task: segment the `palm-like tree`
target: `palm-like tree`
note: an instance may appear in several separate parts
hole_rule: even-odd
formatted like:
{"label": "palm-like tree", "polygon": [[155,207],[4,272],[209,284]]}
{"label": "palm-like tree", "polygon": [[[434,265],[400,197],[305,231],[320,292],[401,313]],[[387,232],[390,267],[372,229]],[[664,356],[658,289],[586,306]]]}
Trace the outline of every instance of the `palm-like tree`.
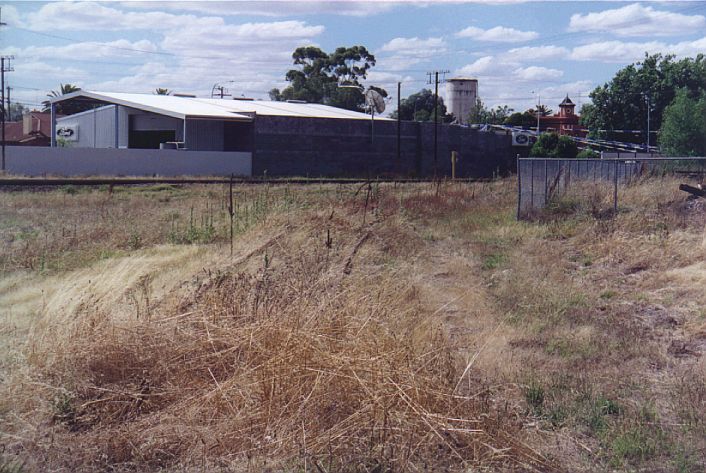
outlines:
{"label": "palm-like tree", "polygon": [[545,105],[541,104],[539,106],[538,104],[536,111],[539,112],[540,116],[545,117],[551,115],[553,112],[553,110],[549,108]]}
{"label": "palm-like tree", "polygon": [[171,93],[171,91],[169,89],[165,88],[156,88],[154,92],[155,95],[170,95]]}
{"label": "palm-like tree", "polygon": [[[81,88],[72,84],[60,84],[59,91],[55,90],[46,95],[51,99],[58,97],[81,90]],[[82,110],[85,106],[80,107],[76,105],[62,104],[57,105],[58,113],[69,114],[77,113]],[[51,107],[51,103],[49,99],[42,102],[44,112],[49,111]]]}

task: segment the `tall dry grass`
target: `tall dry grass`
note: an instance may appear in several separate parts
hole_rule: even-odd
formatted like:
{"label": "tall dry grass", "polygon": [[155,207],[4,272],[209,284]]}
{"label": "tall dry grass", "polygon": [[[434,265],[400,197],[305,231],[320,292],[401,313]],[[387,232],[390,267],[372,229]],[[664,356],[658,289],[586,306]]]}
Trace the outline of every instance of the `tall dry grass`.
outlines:
{"label": "tall dry grass", "polygon": [[[460,189],[439,197],[433,190],[405,195],[354,195],[329,208],[301,211],[296,222],[287,214],[271,215],[261,232],[273,235],[247,254],[206,267],[196,283],[187,284],[146,305],[135,317],[115,317],[122,297],[108,307],[86,302],[68,314],[48,313],[38,326],[28,348],[28,360],[41,384],[16,384],[13,395],[30,423],[50,418],[53,425],[43,432],[53,438],[29,437],[19,443],[32,460],[29,467],[59,471],[188,469],[225,467],[236,470],[319,471],[410,471],[490,467],[550,471],[554,466],[523,441],[522,410],[499,395],[498,388],[472,369],[457,388],[466,367],[437,313],[427,309],[419,294],[408,262],[423,249],[423,240],[399,214],[400,208],[460,208],[470,195]],[[115,291],[151,291],[149,277],[130,288],[115,287]]]}

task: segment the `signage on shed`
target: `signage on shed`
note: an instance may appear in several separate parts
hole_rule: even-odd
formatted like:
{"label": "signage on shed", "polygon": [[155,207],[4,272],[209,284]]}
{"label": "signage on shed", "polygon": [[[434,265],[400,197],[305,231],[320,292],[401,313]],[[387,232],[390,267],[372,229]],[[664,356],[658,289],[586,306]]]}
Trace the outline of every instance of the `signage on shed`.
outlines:
{"label": "signage on shed", "polygon": [[530,146],[531,142],[529,134],[522,132],[512,132],[512,146],[523,146],[525,147]]}
{"label": "signage on shed", "polygon": [[57,140],[62,139],[66,141],[78,141],[78,131],[79,129],[78,124],[63,124],[56,129],[56,136]]}

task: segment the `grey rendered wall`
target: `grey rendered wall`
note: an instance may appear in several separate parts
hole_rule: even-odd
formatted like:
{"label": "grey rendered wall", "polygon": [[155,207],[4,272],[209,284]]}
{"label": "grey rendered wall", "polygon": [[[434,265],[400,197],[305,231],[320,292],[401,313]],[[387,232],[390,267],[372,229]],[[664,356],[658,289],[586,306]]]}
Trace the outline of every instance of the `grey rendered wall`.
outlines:
{"label": "grey rendered wall", "polygon": [[63,125],[72,124],[78,125],[78,140],[69,142],[69,145],[73,148],[115,148],[115,106],[111,105],[85,112],[57,119],[57,128]]}
{"label": "grey rendered wall", "polygon": [[451,175],[451,150],[459,153],[457,177],[491,177],[495,172],[506,173],[514,169],[515,157],[510,136],[476,131],[465,127],[438,125],[438,160],[434,165],[434,125],[429,123],[401,122],[401,158],[397,158],[397,123],[393,121],[379,121],[332,119],[301,118],[258,116],[255,121],[255,150],[253,158],[253,174],[258,175],[289,176],[371,177],[382,176],[407,176],[426,177],[434,175],[435,167],[437,175]]}
{"label": "grey rendered wall", "polygon": [[111,176],[178,176],[182,175],[199,176],[228,176],[232,174],[239,176],[250,176],[252,169],[252,154],[244,152],[218,152],[171,150],[155,150],[100,148],[61,148],[13,146],[6,148],[6,169],[9,174],[33,176],[43,175],[76,176],[106,175]]}
{"label": "grey rendered wall", "polygon": [[[109,105],[89,111],[57,119],[57,126],[72,123],[79,125],[79,140],[68,143],[71,148],[115,148],[115,105]],[[146,112],[118,105],[118,123],[119,147],[124,148],[128,147],[129,129],[130,116],[133,116],[133,129],[138,130],[175,130],[176,140],[183,141],[183,122],[179,119]],[[222,150],[222,143],[220,148],[208,147],[207,150]],[[221,137],[222,135],[222,123],[221,125]],[[204,141],[209,138],[205,136]]]}

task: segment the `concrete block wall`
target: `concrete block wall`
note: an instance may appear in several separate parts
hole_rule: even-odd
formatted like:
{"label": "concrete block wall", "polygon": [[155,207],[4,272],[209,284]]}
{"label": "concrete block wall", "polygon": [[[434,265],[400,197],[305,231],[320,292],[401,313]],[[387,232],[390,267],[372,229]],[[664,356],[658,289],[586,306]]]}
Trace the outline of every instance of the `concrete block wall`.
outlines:
{"label": "concrete block wall", "polygon": [[[332,120],[328,119],[258,116],[255,121],[255,149],[253,153],[253,175],[290,176],[368,177],[391,176],[428,177],[434,175],[434,125],[430,123],[401,122],[401,158],[397,158],[397,122],[384,120]],[[512,169],[515,159],[510,136],[481,132],[457,126],[439,125],[438,130],[437,175],[451,175],[451,150],[460,153],[457,168],[457,177],[491,177],[495,172],[506,173]]]}

